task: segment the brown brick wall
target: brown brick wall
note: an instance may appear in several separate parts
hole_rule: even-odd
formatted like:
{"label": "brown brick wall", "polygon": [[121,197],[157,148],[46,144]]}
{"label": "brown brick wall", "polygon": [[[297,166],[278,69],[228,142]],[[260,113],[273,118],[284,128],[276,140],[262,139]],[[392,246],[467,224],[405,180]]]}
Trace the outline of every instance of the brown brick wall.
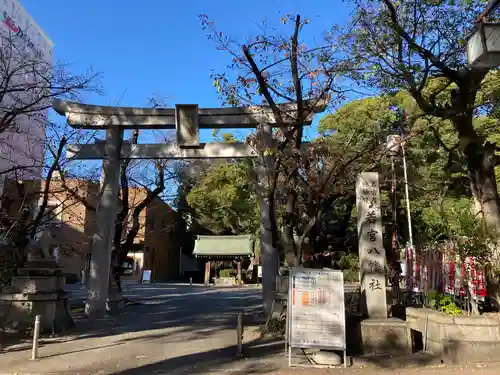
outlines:
{"label": "brown brick wall", "polygon": [[[147,250],[144,257],[144,269],[152,269],[152,281],[162,281],[176,279],[179,274],[179,263],[180,243],[178,230],[182,220],[178,214],[171,209],[169,205],[157,197],[152,203],[140,213],[140,229],[134,241],[138,246],[138,250],[142,247]],[[55,237],[60,249],[60,264],[65,273],[73,273],[79,276],[81,271],[85,266],[87,255],[91,250],[91,241],[96,229],[96,214],[94,210],[87,208],[64,189],[59,180],[52,180],[50,190],[49,199],[51,203],[55,202],[62,207],[59,217],[61,222],[58,228],[54,230]],[[66,182],[69,187],[76,190],[78,195],[85,198],[92,207],[96,207],[98,190],[98,184],[93,182],[73,179],[67,179]],[[146,189],[130,187],[129,192],[129,206],[134,207],[144,200],[147,194]],[[37,184],[29,181],[30,198],[35,206],[39,199],[39,192],[43,190],[44,182]],[[11,205],[12,215],[17,215],[19,202],[14,199],[16,203]],[[3,193],[15,196],[15,184],[5,185],[11,189],[11,193]],[[127,220],[128,230],[132,224],[132,210],[129,210],[129,216]]]}
{"label": "brown brick wall", "polygon": [[157,198],[146,210],[145,246],[148,250],[145,263],[145,268],[151,267],[153,277],[153,281],[164,281],[177,279],[180,275],[180,260],[181,238],[179,224],[182,220],[178,214],[170,209],[169,205]]}
{"label": "brown brick wall", "polygon": [[[60,264],[65,272],[80,275],[80,271],[85,267],[87,256],[91,249],[91,245],[92,237],[96,230],[95,211],[87,208],[70,194],[67,193],[57,180],[51,183],[51,197],[62,204],[62,211],[60,216],[61,224],[56,233],[56,239],[60,247]],[[77,194],[86,199],[94,208],[96,205],[96,200],[98,187],[95,183],[88,181],[74,180],[70,180],[66,182],[70,188],[77,189]]]}

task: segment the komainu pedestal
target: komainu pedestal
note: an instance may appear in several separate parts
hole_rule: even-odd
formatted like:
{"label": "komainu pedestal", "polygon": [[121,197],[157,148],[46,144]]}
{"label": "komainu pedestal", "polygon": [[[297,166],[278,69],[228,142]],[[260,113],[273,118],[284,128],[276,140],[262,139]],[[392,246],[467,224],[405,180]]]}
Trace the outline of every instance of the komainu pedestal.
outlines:
{"label": "komainu pedestal", "polygon": [[74,322],[70,314],[68,299],[69,293],[64,291],[65,281],[65,276],[58,267],[55,259],[32,258],[26,264],[24,268],[18,269],[18,275],[13,278],[10,293],[0,294],[0,300],[9,304],[5,321],[5,327],[19,331],[25,330],[33,325],[36,315],[41,315],[41,331],[45,333],[59,333],[74,327]]}

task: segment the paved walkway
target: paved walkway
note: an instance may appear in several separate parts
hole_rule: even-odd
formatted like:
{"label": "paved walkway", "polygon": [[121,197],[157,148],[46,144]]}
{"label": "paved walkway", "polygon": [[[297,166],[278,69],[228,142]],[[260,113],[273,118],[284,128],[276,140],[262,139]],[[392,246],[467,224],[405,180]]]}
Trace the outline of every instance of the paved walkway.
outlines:
{"label": "paved walkway", "polygon": [[[397,368],[385,369],[369,365],[360,367],[325,369],[303,368],[288,368],[283,356],[283,343],[272,341],[258,341],[254,344],[248,342],[244,358],[235,357],[234,342],[234,330],[225,329],[213,334],[207,333],[199,337],[185,331],[185,326],[177,329],[167,330],[162,329],[143,332],[127,333],[101,338],[82,338],[63,343],[44,344],[40,350],[40,359],[36,361],[29,361],[30,349],[0,354],[0,373],[19,374],[111,374],[122,375],[157,374],[197,374],[210,375],[223,374],[316,375],[337,374],[382,375],[386,374],[405,375],[473,375],[477,374],[492,375],[500,375],[500,366],[485,366],[471,365],[459,367],[450,367],[437,365],[420,368],[411,367],[401,369]],[[250,341],[248,334],[245,341]]]}
{"label": "paved walkway", "polygon": [[[258,336],[251,326],[255,323],[250,319],[261,307],[261,293],[259,289],[247,288],[226,288],[222,289],[173,285],[157,285],[153,284],[136,293],[145,296],[143,304],[128,306],[120,317],[113,318],[109,317],[92,322],[77,316],[78,330],[70,335],[56,339],[42,339],[39,352],[40,360],[30,361],[30,343],[9,347],[0,356],[0,373],[106,374],[126,374],[163,373],[174,374],[218,372],[226,366],[232,366],[235,359],[236,334],[235,330],[236,314],[243,311],[247,312],[245,341],[249,342]],[[260,366],[268,372],[280,369],[271,365],[276,361],[272,353],[279,353],[278,358],[282,358],[283,342],[259,342],[259,346],[249,349],[252,358],[259,358]],[[261,362],[262,354],[270,354]],[[247,361],[242,357],[241,363]]]}
{"label": "paved walkway", "polygon": [[[154,299],[158,300],[165,291],[169,291],[174,288],[180,291],[187,290],[190,288],[206,288],[203,284],[176,283],[172,282],[145,284],[140,283],[136,281],[126,280],[122,282],[123,296],[128,299],[146,301],[149,299]],[[70,292],[69,300],[71,305],[80,305],[84,303],[87,295],[87,289],[85,285],[77,284],[67,284],[64,289]],[[261,287],[256,285],[251,284],[249,285],[244,285],[243,288],[248,289],[261,289]],[[213,285],[211,288],[215,288]]]}
{"label": "paved walkway", "polygon": [[[41,340],[38,360],[30,361],[30,343],[9,347],[7,352],[0,352],[0,374],[105,374],[128,375],[151,374],[202,374],[206,375],[225,374],[291,374],[359,374],[366,375],[387,374],[451,374],[475,374],[500,375],[500,367],[471,365],[463,368],[434,366],[419,369],[411,368],[401,369],[396,361],[379,363],[377,369],[369,361],[365,366],[346,369],[290,369],[284,358],[284,342],[277,340],[259,340],[256,324],[260,321],[249,318],[256,315],[261,306],[260,289],[227,288],[221,289],[168,284],[160,285],[153,284],[143,289],[137,289],[135,294],[143,298],[143,304],[128,306],[123,315],[116,318],[106,318],[93,322],[77,317],[78,330],[65,337]],[[235,348],[236,334],[235,329],[236,313],[246,311],[245,349],[243,357],[236,357]]]}
{"label": "paved walkway", "polygon": [[268,373],[268,375],[326,375],[330,374],[361,375],[445,375],[450,375],[454,374],[459,375],[496,375],[500,374],[500,366],[496,365],[492,366],[476,365],[469,365],[471,366],[453,367],[449,367],[443,366],[439,367],[419,368],[393,369],[361,368],[337,369],[292,369]]}

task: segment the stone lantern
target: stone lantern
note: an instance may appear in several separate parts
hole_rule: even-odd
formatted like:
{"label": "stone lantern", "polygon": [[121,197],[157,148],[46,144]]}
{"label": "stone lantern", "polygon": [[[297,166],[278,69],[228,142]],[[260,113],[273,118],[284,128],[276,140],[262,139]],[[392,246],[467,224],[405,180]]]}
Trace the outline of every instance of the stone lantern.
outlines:
{"label": "stone lantern", "polygon": [[467,58],[469,67],[481,69],[490,69],[498,67],[500,64],[500,23],[491,23],[479,22],[478,24],[472,32],[467,38]]}

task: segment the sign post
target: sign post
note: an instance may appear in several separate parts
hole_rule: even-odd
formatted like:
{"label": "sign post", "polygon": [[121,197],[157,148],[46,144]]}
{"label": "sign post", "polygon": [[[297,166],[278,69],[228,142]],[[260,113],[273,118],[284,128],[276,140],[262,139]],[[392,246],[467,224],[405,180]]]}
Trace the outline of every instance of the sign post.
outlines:
{"label": "sign post", "polygon": [[150,284],[151,282],[151,270],[145,270],[143,271],[142,284]]}
{"label": "sign post", "polygon": [[344,368],[347,366],[345,319],[345,310],[343,276],[342,271],[336,270],[312,269],[294,267],[290,269],[288,297],[287,334],[289,366],[292,366],[291,352],[293,348],[310,348],[328,350],[337,350],[343,352]]}

